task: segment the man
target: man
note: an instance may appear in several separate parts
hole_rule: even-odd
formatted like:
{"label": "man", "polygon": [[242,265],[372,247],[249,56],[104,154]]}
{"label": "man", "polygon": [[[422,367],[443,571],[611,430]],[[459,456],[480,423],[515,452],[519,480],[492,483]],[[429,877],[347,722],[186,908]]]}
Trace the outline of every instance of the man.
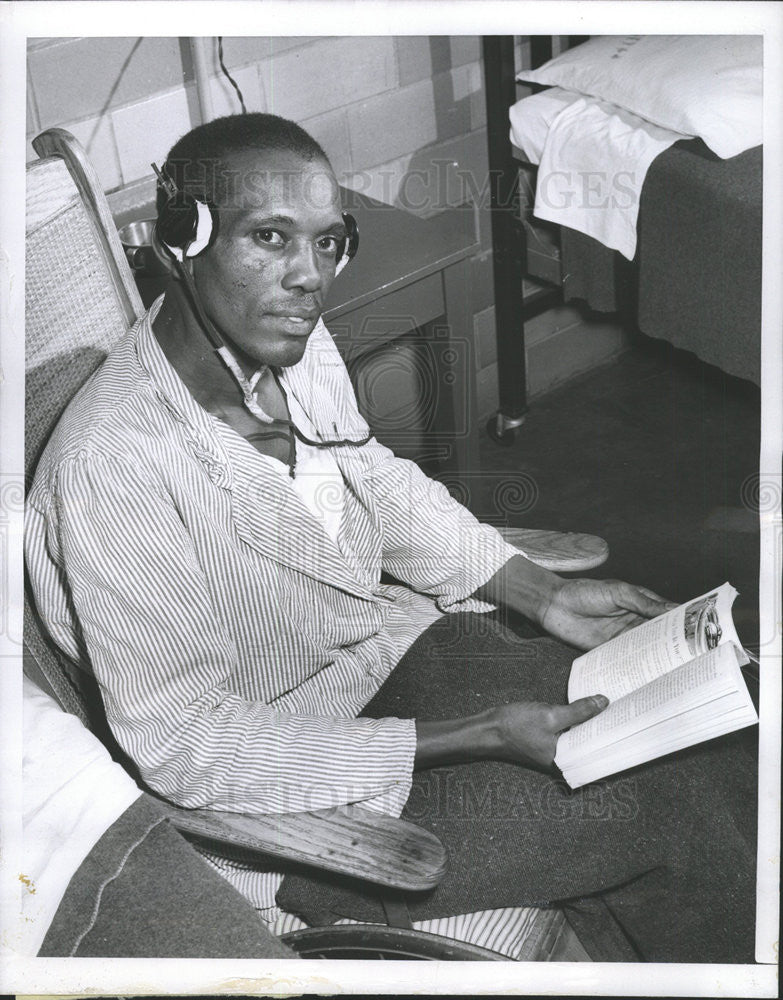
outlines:
{"label": "man", "polygon": [[[445,765],[491,766],[486,779],[565,797],[548,773],[559,733],[605,707],[601,695],[563,706],[569,650],[549,639],[525,643],[492,622],[488,636],[475,635],[483,613],[501,603],[561,641],[587,649],[670,606],[651,592],[614,581],[564,580],[532,564],[417,470],[372,439],[358,411],[346,370],[319,316],[349,235],[333,173],[320,146],[294,124],[265,114],[222,118],[194,130],[174,145],[159,178],[160,239],[173,261],[169,288],[71,404],[43,455],[29,499],[27,558],[38,607],[57,644],[98,678],[110,727],[148,786],[181,805],[252,812],[308,810],[349,802],[399,815],[411,792],[413,771],[438,775]],[[597,835],[588,822],[562,823],[538,828],[536,851],[512,839],[499,856],[526,859],[520,873],[530,888],[483,880],[472,888],[482,910],[587,895],[660,869],[661,853],[634,854],[642,827]],[[280,878],[237,861],[212,860],[271,919]],[[420,918],[439,918],[468,906],[453,878]],[[660,930],[650,957],[678,958],[668,930]],[[649,797],[657,803],[668,777],[655,770]],[[716,938],[706,924],[685,956]],[[555,856],[558,849],[589,853],[576,861]],[[684,857],[668,876],[676,881],[692,860]],[[459,883],[476,850],[454,868]],[[611,951],[597,931],[595,951]],[[609,844],[623,844],[613,866]],[[382,570],[402,583],[381,583]],[[425,808],[420,819],[437,827]]]}

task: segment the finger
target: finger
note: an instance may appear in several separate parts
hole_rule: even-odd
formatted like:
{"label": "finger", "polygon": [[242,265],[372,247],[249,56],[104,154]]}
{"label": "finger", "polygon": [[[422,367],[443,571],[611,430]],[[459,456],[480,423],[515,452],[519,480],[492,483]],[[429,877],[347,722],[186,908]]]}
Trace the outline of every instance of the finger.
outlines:
{"label": "finger", "polygon": [[620,597],[622,606],[628,610],[632,611],[646,618],[653,618],[665,613],[677,607],[678,605],[663,598],[648,589],[627,584],[622,584],[620,588]]}
{"label": "finger", "polygon": [[635,589],[653,600],[665,604],[673,603],[662,597],[662,596],[648,588],[643,586],[636,586]]}
{"label": "finger", "polygon": [[596,695],[579,699],[568,705],[555,706],[557,732],[586,721],[602,712],[609,705],[609,701],[604,695]]}
{"label": "finger", "polygon": [[678,607],[679,604],[665,598],[648,588],[642,586],[635,588],[652,600],[665,607],[666,612],[672,610]]}

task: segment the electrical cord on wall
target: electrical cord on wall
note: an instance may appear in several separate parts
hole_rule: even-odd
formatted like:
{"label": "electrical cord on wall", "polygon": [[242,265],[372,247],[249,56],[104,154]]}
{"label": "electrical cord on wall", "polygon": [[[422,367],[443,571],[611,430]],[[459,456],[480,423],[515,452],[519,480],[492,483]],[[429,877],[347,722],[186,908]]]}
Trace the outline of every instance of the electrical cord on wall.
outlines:
{"label": "electrical cord on wall", "polygon": [[223,54],[223,41],[222,36],[218,36],[218,57],[220,68],[235,90],[238,96],[242,113],[247,115],[247,109],[244,100],[242,92],[238,85],[230,74],[224,63]]}

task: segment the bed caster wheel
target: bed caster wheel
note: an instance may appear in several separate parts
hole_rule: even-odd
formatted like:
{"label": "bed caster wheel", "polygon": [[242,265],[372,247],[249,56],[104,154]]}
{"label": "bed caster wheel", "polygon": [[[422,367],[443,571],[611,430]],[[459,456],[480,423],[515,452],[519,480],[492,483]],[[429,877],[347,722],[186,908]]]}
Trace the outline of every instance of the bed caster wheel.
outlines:
{"label": "bed caster wheel", "polygon": [[515,442],[517,429],[524,422],[524,417],[515,419],[506,418],[500,412],[489,419],[486,426],[487,433],[492,441],[505,447],[510,447]]}

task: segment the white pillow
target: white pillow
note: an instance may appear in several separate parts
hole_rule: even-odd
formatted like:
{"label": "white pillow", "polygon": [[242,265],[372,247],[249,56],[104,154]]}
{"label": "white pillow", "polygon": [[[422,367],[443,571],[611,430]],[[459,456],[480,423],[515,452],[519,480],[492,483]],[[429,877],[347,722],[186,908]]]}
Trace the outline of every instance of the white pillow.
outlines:
{"label": "white pillow", "polygon": [[510,137],[512,142],[523,152],[530,163],[536,164],[540,162],[548,132],[554,119],[562,110],[581,98],[578,94],[554,87],[517,101],[509,110],[509,116],[511,128]]}
{"label": "white pillow", "polygon": [[762,36],[758,35],[659,36],[599,36],[566,51],[537,70],[523,71],[516,77],[521,81],[557,86],[607,101],[661,126],[689,136],[699,136],[720,157],[727,158],[762,143]]}

